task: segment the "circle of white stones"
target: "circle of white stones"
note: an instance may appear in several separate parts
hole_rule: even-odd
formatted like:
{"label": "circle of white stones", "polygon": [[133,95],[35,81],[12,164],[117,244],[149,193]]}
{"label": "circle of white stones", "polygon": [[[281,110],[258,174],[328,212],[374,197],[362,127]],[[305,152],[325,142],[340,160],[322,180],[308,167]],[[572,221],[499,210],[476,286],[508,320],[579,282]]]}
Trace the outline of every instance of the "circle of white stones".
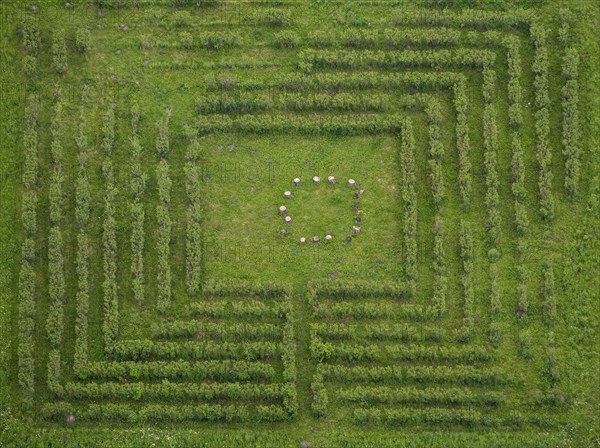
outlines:
{"label": "circle of white stones", "polygon": [[[292,223],[293,219],[288,213],[288,208],[284,205],[279,205],[279,213],[283,218],[284,223],[288,225]],[[353,189],[357,187],[358,183],[354,179],[350,178],[347,182],[348,186]],[[293,197],[293,193],[288,190],[283,193],[283,197],[287,200],[291,200]],[[332,185],[336,185],[337,181],[335,177],[330,175],[327,178],[328,183]],[[361,227],[353,224],[352,229],[353,233],[357,234],[361,232]],[[297,177],[292,180],[295,187],[299,187],[301,184],[301,179]],[[312,178],[313,183],[317,185],[321,183],[321,179],[318,175]],[[364,193],[364,189],[360,189],[358,192],[353,194],[353,198],[356,199]],[[320,239],[319,235],[314,235],[310,240],[314,243],[318,243]],[[333,240],[333,235],[327,234],[325,237],[325,241],[330,242]],[[298,240],[302,244],[306,243],[308,240],[304,235]],[[287,233],[285,229],[281,229],[279,233],[284,237]],[[357,211],[356,206],[355,204],[355,211]]]}

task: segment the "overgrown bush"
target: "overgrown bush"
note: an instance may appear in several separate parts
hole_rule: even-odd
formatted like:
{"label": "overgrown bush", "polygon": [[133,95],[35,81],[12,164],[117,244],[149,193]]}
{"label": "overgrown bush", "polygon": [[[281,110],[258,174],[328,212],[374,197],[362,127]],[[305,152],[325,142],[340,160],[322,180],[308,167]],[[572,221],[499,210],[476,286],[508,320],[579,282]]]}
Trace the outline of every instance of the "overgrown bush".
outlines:
{"label": "overgrown bush", "polygon": [[91,48],[91,35],[90,31],[86,28],[77,28],[75,35],[75,44],[78,51],[83,54],[89,52]]}
{"label": "overgrown bush", "polygon": [[53,35],[52,50],[53,62],[53,66],[56,72],[60,74],[64,74],[67,70],[68,66],[67,61],[67,53],[66,38],[64,30],[60,29],[54,31]]}
{"label": "overgrown bush", "polygon": [[289,30],[279,32],[274,35],[272,44],[275,48],[279,48],[292,49],[297,47],[300,42],[300,37],[296,32]]}

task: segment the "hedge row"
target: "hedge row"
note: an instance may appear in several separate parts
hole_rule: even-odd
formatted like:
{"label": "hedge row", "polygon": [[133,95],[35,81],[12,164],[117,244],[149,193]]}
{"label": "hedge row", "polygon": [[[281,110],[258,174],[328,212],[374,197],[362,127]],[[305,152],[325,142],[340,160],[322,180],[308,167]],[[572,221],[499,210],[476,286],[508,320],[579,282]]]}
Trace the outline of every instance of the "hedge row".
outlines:
{"label": "hedge row", "polygon": [[53,69],[59,74],[65,74],[68,68],[67,58],[67,54],[66,39],[65,31],[61,29],[57,29],[53,31],[52,52]]}
{"label": "hedge row", "polygon": [[390,103],[389,96],[381,93],[373,93],[362,95],[344,92],[335,94],[317,93],[303,93],[289,92],[273,93],[269,92],[259,93],[240,91],[219,94],[209,93],[199,99],[197,109],[199,114],[240,114],[280,110],[285,110],[301,112],[312,111],[382,112],[390,110]]}
{"label": "hedge row", "polygon": [[434,280],[433,291],[433,304],[440,317],[447,311],[446,299],[447,288],[446,265],[446,252],[444,242],[444,228],[440,213],[438,213],[435,218],[433,229],[434,236],[433,259]]}
{"label": "hedge row", "polygon": [[64,153],[62,142],[64,135],[64,116],[63,105],[60,98],[55,105],[51,126],[52,141],[51,142],[52,172],[49,190],[50,226],[48,238],[48,294],[51,305],[48,310],[48,315],[46,325],[46,330],[51,349],[56,349],[60,348],[63,335],[64,321],[65,286],[64,267],[64,247],[61,228],[61,223],[63,216],[63,197],[62,186],[64,179]]}
{"label": "hedge row", "polygon": [[507,381],[502,372],[496,368],[486,368],[461,365],[445,366],[441,365],[431,366],[355,366],[333,365],[323,365],[321,370],[326,380],[342,382],[353,382],[388,383],[392,385],[410,382],[422,384],[451,384],[472,385],[493,386],[505,384]]}
{"label": "hedge row", "polygon": [[300,60],[299,67],[309,72],[313,67],[320,68],[355,69],[368,68],[409,68],[426,67],[431,69],[446,67],[467,67],[480,68],[491,63],[496,59],[493,51],[461,48],[452,50],[396,51],[361,50],[319,50],[311,49],[303,50],[299,55]]}
{"label": "hedge row", "polygon": [[76,375],[79,375],[88,361],[88,323],[89,301],[89,241],[86,229],[80,229],[77,236],[76,272],[77,277],[76,307],[74,360],[73,367]]}
{"label": "hedge row", "polygon": [[546,325],[551,326],[554,324],[557,318],[555,285],[554,272],[552,264],[548,262],[544,264],[543,271],[542,289],[543,309],[543,319]]}
{"label": "hedge row", "polygon": [[68,399],[103,400],[107,399],[140,401],[145,400],[177,401],[184,400],[206,401],[213,400],[263,400],[268,401],[284,399],[284,392],[281,384],[223,383],[181,383],[164,380],[159,383],[136,382],[132,383],[105,382],[101,383],[95,382],[87,383],[69,382],[64,387],[64,397]]}
{"label": "hedge row", "polygon": [[512,158],[511,162],[512,182],[512,192],[515,199],[515,226],[518,237],[523,237],[527,235],[529,231],[529,221],[527,212],[526,201],[525,172],[523,153],[519,131],[514,131],[512,138]]}
{"label": "hedge row", "polygon": [[462,265],[461,281],[463,289],[464,300],[463,333],[465,341],[472,339],[474,332],[474,281],[473,277],[474,265],[474,252],[472,231],[469,223],[461,219],[459,231],[459,237],[460,253]]}
{"label": "hedge row", "polygon": [[323,375],[319,368],[314,375],[311,384],[312,397],[311,408],[313,413],[315,417],[322,417],[326,415],[328,410],[329,404],[329,400],[327,390],[325,387]]}
{"label": "hedge row", "polygon": [[446,337],[446,331],[442,328],[438,326],[426,326],[414,324],[381,323],[371,324],[343,324],[331,322],[329,323],[315,323],[311,324],[311,332],[314,331],[315,335],[328,340],[347,340],[362,339],[410,342],[442,342]]}
{"label": "hedge row", "polygon": [[278,92],[290,91],[295,92],[310,92],[350,90],[385,89],[391,89],[408,88],[417,91],[427,88],[442,88],[452,87],[455,83],[466,79],[464,74],[449,71],[425,72],[406,72],[355,71],[351,72],[330,72],[316,73],[309,76],[296,73],[283,74],[275,77],[271,76],[265,80],[255,79],[240,79],[232,77],[225,79],[213,75],[209,75],[203,79],[207,92],[222,91],[253,91],[271,89]]}
{"label": "hedge row", "polygon": [[48,352],[48,360],[46,365],[47,381],[48,388],[51,393],[58,397],[62,396],[64,392],[64,388],[60,383],[62,366],[61,365],[61,357],[60,348],[51,348]]}
{"label": "hedge row", "polygon": [[340,400],[350,402],[357,402],[364,406],[366,405],[387,404],[404,404],[408,403],[417,404],[425,406],[434,404],[457,405],[473,405],[498,406],[504,402],[504,398],[500,393],[494,392],[477,392],[471,389],[459,388],[417,388],[413,386],[400,388],[383,386],[357,386],[352,388],[345,388],[337,391],[336,395]]}
{"label": "hedge row", "polygon": [[250,412],[249,406],[211,404],[185,405],[163,405],[159,404],[147,405],[138,408],[124,404],[91,404],[85,408],[75,407],[69,403],[58,402],[44,405],[41,410],[42,417],[47,420],[63,421],[66,415],[72,414],[80,421],[104,421],[141,424],[146,423],[203,421],[204,422],[223,422],[230,423],[254,421],[280,421],[285,419],[286,415],[280,407],[274,406],[257,406],[254,415]]}
{"label": "hedge row", "polygon": [[486,188],[484,201],[487,211],[486,229],[490,247],[494,249],[497,245],[500,234],[500,230],[501,220],[499,208],[498,177],[497,165],[498,149],[498,145],[497,116],[495,107],[492,101],[495,94],[495,72],[487,67],[483,70],[484,81],[483,86],[484,103],[483,121],[485,178]]}
{"label": "hedge row", "polygon": [[[38,135],[37,131],[39,108],[39,98],[31,93],[27,98],[25,113],[25,120],[22,181],[23,187],[22,221],[25,236],[21,247],[21,265],[19,273],[19,302],[18,317],[19,321],[18,358],[18,379],[22,394],[22,405],[25,410],[29,410],[33,407],[34,391],[34,335],[36,308],[35,267],[37,258],[35,246],[37,205],[38,159]],[[35,43],[29,43],[30,48],[35,48]]]}
{"label": "hedge row", "polygon": [[501,313],[502,306],[498,280],[499,278],[497,262],[491,262],[489,267],[490,289],[490,322],[489,339],[491,344],[496,348],[500,345],[502,338],[502,328],[499,322]]}
{"label": "hedge row", "polygon": [[329,280],[318,280],[310,281],[307,286],[307,299],[309,304],[314,307],[318,304],[320,300],[329,298],[344,299],[383,298],[397,299],[405,296],[405,291],[402,285],[397,282],[387,282],[363,280],[340,279],[335,281]]}
{"label": "hedge row", "polygon": [[580,141],[579,116],[579,91],[578,74],[579,54],[576,48],[572,47],[564,48],[563,62],[562,67],[565,83],[561,90],[562,98],[563,122],[563,153],[565,157],[565,188],[569,197],[573,198],[577,193],[579,185],[580,171],[580,158],[581,154]]}
{"label": "hedge row", "polygon": [[406,48],[407,45],[413,44],[430,46],[445,46],[459,43],[461,35],[460,31],[448,28],[422,29],[396,29],[391,28],[382,30],[360,29],[350,29],[339,32],[325,31],[316,31],[312,32],[308,35],[309,45],[320,48],[341,46],[351,48],[371,49],[379,47],[398,48]]}
{"label": "hedge row", "polygon": [[188,294],[192,297],[196,296],[201,290],[202,274],[202,228],[201,224],[202,218],[201,188],[202,174],[202,169],[200,163],[200,143],[194,138],[187,149],[186,162],[184,169],[186,181],[186,194],[189,202],[188,207],[186,238],[186,284]]}
{"label": "hedge row", "polygon": [[556,386],[556,385],[560,380],[560,368],[556,352],[555,340],[555,336],[553,331],[548,331],[548,346],[546,349],[546,361],[547,373],[552,386]]}
{"label": "hedge row", "polygon": [[101,145],[104,154],[103,167],[103,173],[105,185],[104,206],[104,214],[102,227],[103,271],[104,278],[102,283],[104,298],[103,331],[104,344],[107,348],[115,341],[118,335],[118,303],[116,273],[117,263],[116,223],[114,199],[117,191],[115,186],[112,159],[112,154],[114,142],[114,136],[115,116],[113,108],[109,107],[104,116],[103,125],[103,135]]}
{"label": "hedge row", "polygon": [[171,181],[169,175],[169,165],[166,159],[169,152],[169,123],[171,111],[167,109],[157,123],[157,127],[156,148],[160,159],[158,165],[156,173],[159,197],[160,204],[156,206],[157,223],[157,239],[156,243],[157,259],[157,300],[156,305],[159,312],[165,312],[170,304],[171,300],[171,285],[170,250],[171,232],[170,201]]}
{"label": "hedge row", "polygon": [[552,221],[554,214],[554,199],[552,193],[552,172],[551,168],[552,156],[549,139],[550,126],[549,121],[549,109],[550,102],[548,90],[548,56],[546,44],[546,30],[536,23],[529,27],[535,48],[534,60],[531,66],[535,76],[534,82],[536,111],[535,115],[536,149],[539,172],[538,184],[540,201],[540,211],[542,218],[548,221]]}
{"label": "hedge row", "polygon": [[88,362],[78,373],[78,378],[84,380],[90,378],[101,380],[151,380],[164,379],[178,381],[217,381],[221,382],[260,381],[272,381],[276,375],[275,367],[268,363],[260,361],[228,360],[204,360],[200,363],[193,361],[176,360],[174,361],[150,361]]}
{"label": "hedge row", "polygon": [[281,318],[287,311],[289,306],[286,302],[271,304],[267,304],[260,300],[251,300],[247,299],[242,301],[206,301],[190,304],[189,309],[190,314],[196,318],[244,318],[251,319],[260,318],[264,319],[269,318]]}
{"label": "hedge row", "polygon": [[283,344],[274,342],[219,342],[207,341],[197,342],[193,341],[171,342],[158,342],[150,340],[118,340],[110,348],[110,355],[117,360],[145,360],[149,358],[156,358],[169,360],[180,359],[202,360],[207,359],[238,359],[243,360],[272,359],[281,353]]}
{"label": "hedge row", "polygon": [[446,9],[443,11],[432,13],[431,9],[421,8],[412,8],[410,9],[403,9],[401,14],[393,17],[391,21],[396,25],[413,25],[430,26],[459,27],[463,28],[468,27],[476,28],[482,30],[489,28],[507,27],[527,25],[531,21],[534,16],[535,10],[516,8],[509,11],[499,11],[476,9],[466,9],[454,10]]}
{"label": "hedge row", "polygon": [[472,182],[471,175],[470,144],[468,120],[467,114],[468,102],[466,81],[463,79],[454,84],[454,104],[456,112],[456,132],[458,155],[459,160],[458,175],[459,190],[462,202],[465,206],[469,206],[471,198]]}
{"label": "hedge row", "polygon": [[[88,127],[87,118],[85,113],[89,92],[85,86],[82,92],[82,100],[80,109],[78,131],[76,139],[79,167],[75,184],[76,222],[78,228],[77,241],[76,269],[77,277],[76,308],[76,322],[75,331],[76,335],[74,359],[74,371],[78,373],[88,360],[88,322],[89,300],[89,251],[90,245],[88,235],[88,226],[91,195],[87,172],[88,158],[88,144],[87,139]],[[105,323],[103,320],[103,334],[106,334],[104,327]]]}
{"label": "hedge row", "polygon": [[[511,146],[512,152],[511,168],[512,180],[511,188],[514,198],[515,210],[514,223],[517,236],[517,271],[519,275],[519,283],[516,290],[517,302],[517,315],[520,321],[524,322],[527,318],[527,292],[525,283],[526,269],[523,259],[523,238],[529,233],[529,222],[526,201],[525,170],[523,152],[521,141],[522,112],[520,79],[522,75],[518,39],[507,40],[509,75],[508,93],[509,97],[509,120],[513,130]],[[490,274],[492,301],[492,321],[490,325],[489,340],[494,347],[498,347],[501,343],[502,337],[502,329],[500,324],[494,320],[500,315],[500,310],[498,286],[498,271],[497,266],[494,261],[490,266]]]}
{"label": "hedge row", "polygon": [[416,183],[415,142],[411,120],[407,120],[401,131],[401,147],[400,151],[401,161],[401,194],[404,202],[403,213],[403,217],[404,255],[403,259],[404,271],[406,279],[406,288],[410,297],[414,297],[417,290],[417,275],[418,271],[417,248],[417,206]]}
{"label": "hedge row", "polygon": [[516,267],[517,279],[516,297],[517,303],[516,313],[518,322],[523,323],[527,323],[529,318],[529,303],[527,286],[528,278],[528,273],[526,265],[523,263],[518,263]]}
{"label": "hedge row", "polygon": [[483,418],[482,412],[473,409],[441,408],[413,408],[391,409],[362,408],[353,410],[353,423],[361,425],[368,424],[384,424],[390,426],[398,426],[412,424],[455,424],[471,426],[481,425]]}
{"label": "hedge row", "polygon": [[323,341],[317,337],[312,337],[310,346],[312,358],[318,361],[333,360],[339,360],[344,362],[381,361],[389,360],[412,361],[426,361],[437,362],[441,361],[462,362],[486,362],[494,359],[494,355],[484,348],[474,347],[467,347],[420,345],[413,344],[405,345],[347,344],[342,343],[338,344]]}
{"label": "hedge row", "polygon": [[403,319],[420,322],[425,321],[432,321],[438,319],[438,309],[432,306],[428,306],[409,304],[404,304],[399,308],[397,304],[380,302],[376,303],[329,302],[317,304],[314,308],[313,313],[315,318],[324,319],[341,319],[345,318],[364,319]]}
{"label": "hedge row", "polygon": [[284,395],[283,402],[283,408],[289,418],[296,418],[299,407],[296,386],[297,375],[296,356],[296,340],[294,334],[292,308],[290,299],[288,297],[288,309],[286,315],[286,320],[284,325],[283,336],[282,351],[281,358],[283,366]]}
{"label": "hedge row", "polygon": [[[547,373],[552,387],[556,388],[561,379],[560,372],[560,368],[556,351],[555,335],[553,329],[557,318],[554,271],[551,262],[547,261],[544,265],[543,270],[542,291],[542,299],[543,319],[548,329],[547,335],[548,339],[548,345],[546,349],[546,359]],[[552,404],[558,404],[554,400]]]}
{"label": "hedge row", "polygon": [[131,110],[131,125],[132,129],[131,150],[130,186],[131,196],[130,208],[132,227],[132,231],[130,240],[131,248],[131,264],[130,271],[132,276],[131,280],[134,300],[138,303],[144,302],[144,255],[145,234],[144,230],[145,214],[143,198],[146,187],[147,174],[143,172],[142,165],[142,147],[139,139],[138,130],[138,126],[140,115],[139,104],[133,104]]}
{"label": "hedge row", "polygon": [[392,133],[400,130],[404,122],[404,117],[399,114],[392,114],[380,116],[369,114],[358,115],[310,116],[291,114],[243,115],[232,117],[225,115],[216,114],[202,117],[197,123],[197,129],[200,134],[206,134],[224,132],[233,132],[261,134],[266,133],[281,133],[285,134],[294,133],[313,135],[330,134],[339,136],[388,133]]}
{"label": "hedge row", "polygon": [[198,339],[208,339],[233,342],[238,341],[270,339],[280,339],[283,335],[283,331],[279,325],[268,323],[223,323],[195,321],[175,321],[173,322],[157,325],[152,330],[153,338],[158,338],[170,340],[176,338],[189,338],[194,337]]}
{"label": "hedge row", "polygon": [[430,174],[433,202],[437,206],[438,210],[445,198],[445,188],[443,180],[443,174],[442,165],[444,154],[444,148],[442,142],[440,141],[441,135],[440,127],[442,119],[441,103],[435,98],[431,98],[428,102],[425,109],[428,120],[429,146],[429,153],[430,157],[429,162]]}
{"label": "hedge row", "polygon": [[41,32],[39,26],[39,21],[36,15],[29,15],[27,14],[23,16],[23,21],[22,36],[24,45],[27,52],[31,55],[36,55],[40,48],[41,48],[42,42]]}
{"label": "hedge row", "polygon": [[522,63],[519,50],[520,42],[518,38],[513,38],[507,36],[504,41],[507,49],[507,59],[509,79],[507,87],[509,103],[509,125],[515,129],[519,129],[522,124],[522,93],[521,84],[522,70],[521,65]]}

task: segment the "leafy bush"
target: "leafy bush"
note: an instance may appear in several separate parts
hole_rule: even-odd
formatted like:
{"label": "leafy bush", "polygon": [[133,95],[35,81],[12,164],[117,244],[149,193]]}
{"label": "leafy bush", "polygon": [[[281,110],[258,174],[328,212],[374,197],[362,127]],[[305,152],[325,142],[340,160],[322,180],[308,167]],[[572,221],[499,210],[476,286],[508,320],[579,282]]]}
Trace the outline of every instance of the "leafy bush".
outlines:
{"label": "leafy bush", "polygon": [[53,66],[56,72],[60,74],[64,74],[67,70],[68,66],[67,61],[67,54],[66,39],[64,30],[58,30],[54,31],[53,36],[52,50],[53,60]]}
{"label": "leafy bush", "polygon": [[313,396],[311,404],[311,408],[313,413],[316,417],[324,417],[327,413],[329,400],[328,399],[327,391],[324,385],[323,376],[318,370],[313,377],[311,385],[311,389]]}
{"label": "leafy bush", "polygon": [[547,325],[551,325],[555,322],[557,317],[555,289],[554,271],[551,263],[548,262],[544,264],[542,289],[543,307],[543,317],[544,321]]}
{"label": "leafy bush", "polygon": [[292,49],[297,47],[300,42],[300,37],[296,32],[289,30],[285,30],[287,31],[282,31],[275,34],[273,40],[273,46],[276,48],[281,48]]}
{"label": "leafy bush", "polygon": [[31,15],[24,15],[23,32],[23,40],[25,47],[27,51],[30,55],[35,55],[41,47],[42,43],[41,33],[39,27],[39,22],[37,18]]}
{"label": "leafy bush", "polygon": [[89,52],[91,48],[91,35],[90,31],[86,28],[77,28],[75,35],[75,44],[78,51],[83,54]]}
{"label": "leafy bush", "polygon": [[26,75],[31,78],[35,77],[37,74],[37,58],[31,55],[27,55],[23,57],[23,69]]}
{"label": "leafy bush", "polygon": [[214,50],[222,50],[222,49],[239,47],[240,43],[240,35],[236,33],[226,32],[216,32],[210,32],[204,33],[199,36],[199,45],[203,48]]}

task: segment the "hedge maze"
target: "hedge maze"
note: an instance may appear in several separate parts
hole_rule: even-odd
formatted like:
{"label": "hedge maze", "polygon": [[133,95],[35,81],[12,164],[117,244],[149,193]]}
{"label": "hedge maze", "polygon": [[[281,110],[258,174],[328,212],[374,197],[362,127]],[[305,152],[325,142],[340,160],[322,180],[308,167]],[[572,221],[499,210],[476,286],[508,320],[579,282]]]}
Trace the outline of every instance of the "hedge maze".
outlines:
{"label": "hedge maze", "polygon": [[[15,397],[21,413],[47,425],[220,423],[226,425],[267,422],[285,426],[306,422],[365,428],[396,427],[555,431],[568,420],[571,398],[560,347],[563,282],[558,281],[560,235],[571,210],[587,200],[588,183],[581,123],[586,112],[580,108],[580,58],[569,13],[547,21],[532,9],[464,9],[408,8],[364,2],[330,16],[335,25],[312,23],[303,2],[224,3],[139,2],[131,6],[108,0],[73,9],[70,23],[44,23],[40,12],[23,12],[19,48],[27,80],[22,126],[18,276]],[[213,142],[233,136],[239,141],[278,136],[316,141],[331,139],[393,139],[395,157],[386,166],[396,183],[393,197],[398,234],[388,245],[397,247],[393,274],[377,278],[367,272],[331,279],[319,267],[279,278],[236,276],[234,270],[216,274],[203,247],[220,211],[210,203],[204,163],[211,159]],[[289,248],[284,237],[273,234],[258,241]],[[360,19],[385,7],[390,11],[371,24]],[[378,173],[359,174],[362,186],[377,182]],[[100,54],[109,71],[89,63]],[[363,226],[374,221],[365,207]]]}

